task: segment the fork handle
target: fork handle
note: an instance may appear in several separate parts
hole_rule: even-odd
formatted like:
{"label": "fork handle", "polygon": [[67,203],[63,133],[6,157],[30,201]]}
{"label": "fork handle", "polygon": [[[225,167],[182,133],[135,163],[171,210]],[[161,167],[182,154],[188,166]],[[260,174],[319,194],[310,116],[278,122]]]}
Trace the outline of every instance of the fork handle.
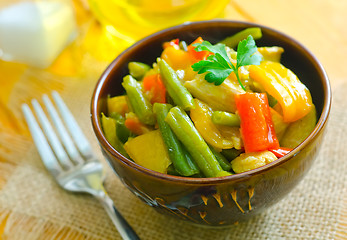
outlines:
{"label": "fork handle", "polygon": [[102,192],[105,193],[100,196],[99,194],[97,197],[103,206],[109,216],[116,227],[121,236],[124,240],[140,240],[140,239],[136,233],[124,218],[119,212],[114,205],[113,201],[112,200],[107,194],[108,193]]}

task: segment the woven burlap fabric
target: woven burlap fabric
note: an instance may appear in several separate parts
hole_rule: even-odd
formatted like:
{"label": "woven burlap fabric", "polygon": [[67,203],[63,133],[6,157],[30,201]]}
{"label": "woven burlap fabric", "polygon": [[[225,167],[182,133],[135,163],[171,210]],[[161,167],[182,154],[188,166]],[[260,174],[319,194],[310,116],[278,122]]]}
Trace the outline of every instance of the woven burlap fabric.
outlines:
{"label": "woven burlap fabric", "polygon": [[[64,79],[58,84],[61,94],[89,139],[99,158],[104,164],[107,176],[105,184],[106,188],[120,211],[143,239],[270,239],[342,239],[346,237],[347,167],[346,161],[347,151],[346,143],[347,139],[347,114],[345,110],[347,106],[347,84],[342,81],[333,81],[333,104],[327,131],[321,150],[312,168],[300,184],[287,196],[277,204],[262,214],[246,222],[230,227],[222,229],[212,229],[202,228],[161,215],[153,210],[138,199],[126,189],[113,173],[100,153],[99,147],[92,130],[90,120],[90,99],[96,81],[96,77],[87,77],[83,81],[71,79]],[[121,239],[102,207],[95,199],[87,195],[69,193],[58,187],[43,165],[35,147],[27,138],[23,143],[18,142],[17,159],[12,159],[12,163],[1,162],[0,172],[6,181],[2,182],[0,190],[0,223],[6,223],[2,235],[2,239],[16,240],[47,239]]]}

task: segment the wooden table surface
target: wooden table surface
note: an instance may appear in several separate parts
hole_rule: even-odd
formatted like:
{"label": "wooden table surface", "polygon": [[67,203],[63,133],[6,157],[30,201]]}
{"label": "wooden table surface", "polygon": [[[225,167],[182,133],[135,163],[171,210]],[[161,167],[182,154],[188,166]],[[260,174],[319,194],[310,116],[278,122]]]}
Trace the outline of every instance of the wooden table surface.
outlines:
{"label": "wooden table surface", "polygon": [[[19,167],[31,163],[27,156],[36,152],[20,111],[21,103],[27,102],[32,98],[37,97],[54,89],[60,92],[76,113],[82,115],[77,118],[83,128],[89,130],[89,136],[93,138],[90,122],[88,116],[90,96],[97,79],[112,57],[109,50],[116,48],[109,39],[95,22],[89,12],[84,9],[82,3],[75,0],[76,15],[83,34],[72,45],[66,48],[50,68],[42,70],[33,68],[22,64],[0,61],[0,239],[109,239],[108,235],[98,234],[88,236],[80,233],[88,230],[82,228],[72,228],[73,235],[63,234],[50,235],[49,230],[41,231],[39,235],[33,235],[34,229],[29,229],[30,221],[36,222],[49,220],[54,228],[54,221],[46,216],[41,218],[39,213],[31,215],[25,214],[25,221],[12,221],[10,226],[11,217],[23,214],[15,204],[1,205],[2,189],[6,188]],[[347,83],[347,67],[345,59],[347,55],[347,0],[231,0],[224,12],[224,17],[228,19],[246,21],[262,24],[281,31],[295,38],[309,49],[319,59],[326,70],[330,79],[333,91]],[[346,192],[342,192],[341,197],[344,201],[339,217],[339,222],[334,231],[329,234],[329,239],[347,239],[346,232],[347,212],[346,205]],[[119,206],[132,223],[137,223],[123,205]],[[85,104],[71,104],[76,96]],[[157,239],[151,235],[147,235],[142,233],[143,239]],[[225,235],[223,239],[233,239],[231,234]],[[262,239],[265,235],[258,234],[254,239]],[[303,235],[298,231],[297,239],[301,239]],[[94,147],[98,149],[97,143],[92,139]],[[120,239],[116,232],[113,239]],[[180,239],[180,237],[171,237],[168,239]],[[340,93],[339,99],[345,97]],[[131,196],[132,202],[137,201]],[[117,199],[117,193],[112,196]],[[134,228],[141,228],[139,224]]]}

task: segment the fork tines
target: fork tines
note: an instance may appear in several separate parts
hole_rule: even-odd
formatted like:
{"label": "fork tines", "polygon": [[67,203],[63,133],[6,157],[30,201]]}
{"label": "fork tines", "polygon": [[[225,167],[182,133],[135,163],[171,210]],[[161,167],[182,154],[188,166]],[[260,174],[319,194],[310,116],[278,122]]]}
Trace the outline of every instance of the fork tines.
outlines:
{"label": "fork tines", "polygon": [[41,129],[32,112],[27,104],[22,104],[22,110],[39,153],[46,167],[55,175],[59,174],[63,168],[68,169],[75,165],[81,164],[84,162],[83,158],[89,158],[93,155],[90,145],[73,116],[57,92],[53,90],[52,95],[55,104],[59,111],[60,117],[53,104],[47,95],[43,95],[43,101],[49,115],[55,127],[58,137],[51,124],[39,103],[36,99],[32,99],[32,105],[37,118],[41,126]]}

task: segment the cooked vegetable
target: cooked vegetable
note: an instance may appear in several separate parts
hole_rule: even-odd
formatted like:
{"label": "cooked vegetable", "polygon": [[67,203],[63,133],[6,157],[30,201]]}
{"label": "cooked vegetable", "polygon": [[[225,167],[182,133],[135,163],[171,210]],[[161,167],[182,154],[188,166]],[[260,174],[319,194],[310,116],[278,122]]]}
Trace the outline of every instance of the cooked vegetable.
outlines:
{"label": "cooked vegetable", "polygon": [[193,108],[194,108],[194,103],[193,98],[189,91],[184,87],[178,78],[177,75],[173,69],[162,59],[158,59],[158,63],[160,71],[161,76],[168,93],[176,105],[180,106],[185,110],[189,110]]}
{"label": "cooked vegetable", "polygon": [[101,116],[101,120],[102,128],[104,132],[106,138],[111,145],[120,153],[126,157],[128,157],[128,153],[125,150],[122,143],[117,137],[116,132],[116,120],[112,118],[108,117],[106,117],[102,112]]}
{"label": "cooked vegetable", "polygon": [[162,138],[159,130],[153,130],[155,131],[148,132],[144,134],[128,140],[124,145],[125,149],[133,160],[138,164],[149,169],[162,173],[166,173],[168,167],[171,163],[167,150]]}
{"label": "cooked vegetable", "polygon": [[256,27],[252,28],[247,28],[231,36],[226,38],[220,42],[231,48],[235,48],[239,43],[241,41],[245,39],[250,35],[256,40],[256,39],[260,39],[262,36],[262,32],[260,28]]}
{"label": "cooked vegetable", "polygon": [[235,97],[237,94],[244,93],[242,89],[237,83],[233,82],[229,79],[226,79],[221,85],[217,86],[208,82],[204,80],[203,75],[198,75],[194,80],[185,82],[184,86],[189,90],[194,97],[201,100],[206,103],[215,110],[225,111],[233,113],[236,111]]}
{"label": "cooked vegetable", "polygon": [[195,166],[191,167],[186,157],[188,154],[184,148],[181,143],[171,129],[168,123],[165,122],[165,119],[168,113],[172,106],[168,104],[163,104],[155,103],[153,107],[157,118],[157,122],[163,139],[168,151],[169,156],[173,164],[175,169],[180,175],[185,176],[190,176],[199,173],[199,170]]}
{"label": "cooked vegetable", "polygon": [[289,124],[289,123],[284,122],[283,117],[283,116],[272,108],[270,108],[271,117],[273,122],[275,132],[278,140],[281,141],[282,138]]}
{"label": "cooked vegetable", "polygon": [[224,171],[206,143],[194,126],[188,115],[179,107],[173,107],[169,112],[165,120],[170,126],[173,131],[178,138],[183,144],[191,155],[201,171],[207,177],[214,177],[230,175],[230,173]]}
{"label": "cooked vegetable", "polygon": [[122,85],[126,91],[131,107],[141,122],[145,124],[154,125],[155,121],[154,114],[153,116],[152,106],[148,100],[144,97],[143,93],[142,88],[139,82],[136,81],[131,75],[127,75],[127,76],[123,78],[123,81]]}
{"label": "cooked vegetable", "polygon": [[156,102],[161,103],[166,103],[166,89],[162,81],[160,74],[155,74],[151,75],[148,75],[144,77],[142,82],[144,91],[147,93],[149,99],[152,104]]}
{"label": "cooked vegetable", "polygon": [[279,147],[281,148],[273,149],[268,150],[271,152],[278,158],[282,157],[289,153],[289,152],[293,149],[289,148]]}
{"label": "cooked vegetable", "polygon": [[132,135],[130,130],[125,125],[125,118],[121,115],[117,113],[114,112],[110,114],[110,117],[116,120],[116,134],[118,139],[123,143],[125,143],[131,135]]}
{"label": "cooked vegetable", "polygon": [[163,51],[161,55],[161,59],[162,59],[166,62],[167,62],[170,67],[175,70],[181,69],[185,69],[191,66],[191,57],[187,52],[187,51],[182,50],[177,43],[178,42],[171,42],[165,46]]}
{"label": "cooked vegetable", "polygon": [[212,147],[210,147],[211,150],[215,157],[219,163],[223,170],[228,171],[230,171],[231,167],[231,165],[225,157],[219,152]]}
{"label": "cooked vegetable", "polygon": [[139,118],[132,112],[126,114],[126,118],[124,124],[133,134],[137,135],[141,135],[148,132],[152,130],[146,125],[140,122]]}
{"label": "cooked vegetable", "polygon": [[304,84],[302,84],[295,74],[291,71],[279,63],[273,62],[264,62],[257,66],[253,65],[249,67],[249,72],[250,76],[253,80],[258,82],[264,87],[265,91],[274,97],[282,107],[283,115],[285,122],[292,122],[297,120],[303,117],[308,114],[313,106],[311,96],[309,91]]}
{"label": "cooked vegetable", "polygon": [[240,85],[245,92],[246,90],[241,81],[239,75],[239,68],[242,66],[252,65],[256,65],[260,64],[261,56],[255,53],[257,52],[257,48],[253,39],[251,35],[244,40],[239,42],[237,50],[237,60],[236,67],[232,64],[227,54],[224,44],[220,44],[213,45],[207,41],[205,41],[199,44],[193,44],[196,46],[195,51],[209,51],[215,54],[207,57],[207,60],[203,60],[192,65],[193,70],[198,72],[199,74],[206,73],[205,78],[208,82],[212,82],[216,85],[220,85],[230,74],[232,72],[234,72]]}
{"label": "cooked vegetable", "polygon": [[262,93],[244,93],[236,96],[236,102],[238,113],[240,117],[241,121],[241,132],[243,140],[246,153],[266,150],[271,149],[275,149],[279,147],[279,143],[275,133],[267,98],[266,94]]}
{"label": "cooked vegetable", "polygon": [[206,50],[204,51],[199,50],[196,45],[199,44],[203,43],[205,41],[200,37],[199,37],[194,41],[187,47],[187,51],[189,54],[191,58],[193,64],[194,63],[202,60],[206,60],[206,59],[210,54],[211,56],[211,52]]}
{"label": "cooked vegetable", "polygon": [[195,100],[195,109],[190,110],[190,117],[194,123],[195,127],[206,142],[212,146],[218,149],[224,149],[233,148],[234,144],[231,138],[225,137],[215,124],[212,121],[212,115],[213,111],[207,104],[197,99],[193,99]]}
{"label": "cooked vegetable", "polygon": [[263,151],[259,152],[254,152],[244,153],[242,154],[238,157],[231,161],[232,168],[235,173],[239,173],[247,171],[258,168],[276,160],[277,160],[277,158],[272,152],[268,151]]}
{"label": "cooked vegetable", "polygon": [[309,113],[304,117],[303,118],[291,123],[290,124],[284,133],[284,134],[280,142],[280,145],[284,147],[290,148],[294,148],[304,141],[313,130],[315,128],[317,120],[317,116],[315,107],[313,107]]}
{"label": "cooked vegetable", "polygon": [[187,52],[188,51],[188,47],[186,42],[184,41],[180,41],[179,45],[180,49],[181,49]]}
{"label": "cooked vegetable", "polygon": [[267,92],[268,102],[270,107],[273,107],[278,103],[276,99],[269,94]]}
{"label": "cooked vegetable", "polygon": [[127,102],[127,96],[125,95],[120,95],[122,96],[117,96],[110,98],[109,96],[107,99],[107,111],[108,115],[109,115],[113,113],[117,113],[123,116],[129,111],[128,105]]}
{"label": "cooked vegetable", "polygon": [[220,125],[216,125],[222,136],[223,136],[227,139],[228,139],[233,143],[233,147],[237,149],[242,149],[243,147],[243,143],[241,137],[240,128],[238,127],[233,127]]}
{"label": "cooked vegetable", "polygon": [[284,51],[285,50],[281,47],[274,46],[272,47],[258,47],[258,51],[262,57],[262,61],[267,61],[280,62],[281,56]]}
{"label": "cooked vegetable", "polygon": [[130,75],[137,79],[141,79],[151,67],[148,65],[144,63],[138,62],[129,62],[128,67]]}
{"label": "cooked vegetable", "polygon": [[212,114],[212,122],[215,124],[223,125],[235,127],[239,127],[240,125],[240,119],[238,115],[236,114],[231,113],[223,111],[214,111]]}
{"label": "cooked vegetable", "polygon": [[234,159],[240,155],[243,151],[241,149],[237,149],[233,148],[231,149],[223,149],[221,152],[222,155],[224,156],[230,161]]}

